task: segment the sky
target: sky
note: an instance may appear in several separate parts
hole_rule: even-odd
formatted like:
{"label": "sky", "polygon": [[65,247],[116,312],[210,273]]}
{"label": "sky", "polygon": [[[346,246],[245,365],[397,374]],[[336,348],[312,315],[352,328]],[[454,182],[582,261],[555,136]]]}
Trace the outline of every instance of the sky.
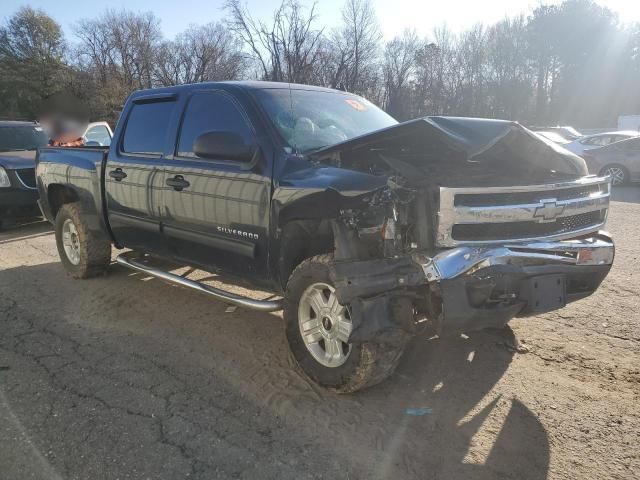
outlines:
{"label": "sky", "polygon": [[[401,33],[406,28],[415,29],[420,36],[430,35],[433,29],[446,23],[453,31],[458,32],[479,22],[491,24],[507,16],[513,16],[523,12],[528,13],[541,3],[560,3],[558,0],[458,0],[372,0],[384,36],[387,40]],[[103,12],[106,7],[117,9],[125,8],[136,11],[153,11],[161,20],[165,38],[171,39],[191,24],[202,24],[223,19],[224,13],[222,9],[223,0],[108,0],[104,2],[81,0],[0,0],[0,21],[3,21],[20,7],[27,5],[44,10],[60,23],[68,36],[72,38],[74,24],[80,19],[94,17]],[[640,21],[640,0],[598,0],[599,3],[618,13],[621,21],[627,23]],[[318,0],[319,25],[331,27],[340,23],[340,10],[345,0]],[[258,18],[268,19],[281,0],[246,0],[252,15]],[[312,0],[302,0],[305,4],[310,5]]]}

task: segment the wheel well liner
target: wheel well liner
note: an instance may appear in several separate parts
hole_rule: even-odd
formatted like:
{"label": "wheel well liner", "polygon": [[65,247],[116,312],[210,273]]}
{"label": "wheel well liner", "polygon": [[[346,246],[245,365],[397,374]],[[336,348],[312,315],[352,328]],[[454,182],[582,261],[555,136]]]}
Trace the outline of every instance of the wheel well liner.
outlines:
{"label": "wheel well liner", "polygon": [[67,186],[56,184],[48,185],[47,193],[48,197],[48,202],[54,219],[57,214],[62,205],[79,201],[79,195],[75,190]]}
{"label": "wheel well liner", "polygon": [[282,229],[278,261],[278,268],[281,286],[285,288],[289,277],[291,273],[303,260],[320,254],[333,252],[334,248],[334,242],[332,228],[329,220],[323,219],[321,220],[293,220],[286,223]]}

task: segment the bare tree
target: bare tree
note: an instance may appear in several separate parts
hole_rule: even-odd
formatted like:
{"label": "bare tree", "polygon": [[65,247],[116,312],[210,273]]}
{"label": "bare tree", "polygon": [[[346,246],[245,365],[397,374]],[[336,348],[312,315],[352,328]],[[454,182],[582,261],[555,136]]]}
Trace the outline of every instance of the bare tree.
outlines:
{"label": "bare tree", "polygon": [[228,27],[239,36],[250,51],[253,58],[259,63],[263,80],[310,83],[314,80],[314,69],[320,54],[320,48],[323,30],[315,28],[316,16],[316,2],[308,11],[296,0],[284,0],[274,13],[272,21],[268,24],[253,18],[240,0],[227,0],[225,7],[230,15]]}
{"label": "bare tree", "polygon": [[526,38],[526,21],[523,15],[512,18],[507,18],[490,27],[487,31],[486,49],[487,79],[487,115],[498,117],[531,121],[532,103],[531,89],[534,79],[527,56],[522,54],[527,49]]}
{"label": "bare tree", "polygon": [[402,119],[406,118],[407,114],[407,110],[405,102],[408,97],[407,92],[411,76],[413,72],[415,64],[415,56],[418,46],[418,38],[415,31],[405,30],[402,36],[396,37],[387,43],[385,49],[384,72],[385,94],[385,108],[389,113],[397,118]]}
{"label": "bare tree", "polygon": [[457,58],[461,77],[461,98],[460,111],[468,112],[467,115],[478,116],[486,115],[486,103],[485,80],[486,61],[485,57],[486,47],[486,37],[483,25],[479,24],[467,30],[460,36],[457,50],[458,52]]}
{"label": "bare tree", "polygon": [[637,112],[640,106],[640,25],[621,25],[614,14],[594,0],[565,0],[536,8],[527,16],[508,18],[487,27],[476,26],[455,34],[444,26],[422,40],[409,31],[385,43],[381,38],[371,0],[344,0],[341,22],[326,35],[319,21],[315,2],[306,7],[298,0],[283,0],[268,19],[253,18],[243,0],[226,0],[226,21],[189,28],[172,40],[163,38],[159,19],[151,13],[109,10],[96,17],[80,21],[75,27],[75,41],[67,43],[58,24],[43,12],[23,7],[0,26],[0,115],[32,117],[39,107],[63,91],[77,98],[89,108],[92,117],[115,120],[127,95],[136,89],[201,81],[247,78],[317,84],[351,91],[364,95],[400,119],[432,114],[504,117],[531,123],[575,123],[579,126],[613,126],[618,115]]}
{"label": "bare tree", "polygon": [[371,78],[375,77],[382,35],[379,28],[373,7],[370,0],[346,0],[342,13],[342,26],[333,34],[333,44],[339,60],[340,69],[340,86],[346,90],[365,95],[369,89]]}
{"label": "bare tree", "polygon": [[79,41],[78,49],[81,57],[99,72],[104,81],[109,77],[117,76],[123,88],[131,90],[138,88],[149,88],[153,86],[153,76],[155,65],[155,55],[162,39],[159,19],[151,13],[135,13],[127,11],[119,11],[109,10],[97,19],[80,21],[76,29],[76,35]]}
{"label": "bare tree", "polygon": [[164,42],[159,48],[157,54],[155,75],[157,83],[161,85],[171,85],[233,79],[240,77],[245,67],[245,60],[240,43],[222,24],[212,23],[201,27],[191,27],[171,41]]}

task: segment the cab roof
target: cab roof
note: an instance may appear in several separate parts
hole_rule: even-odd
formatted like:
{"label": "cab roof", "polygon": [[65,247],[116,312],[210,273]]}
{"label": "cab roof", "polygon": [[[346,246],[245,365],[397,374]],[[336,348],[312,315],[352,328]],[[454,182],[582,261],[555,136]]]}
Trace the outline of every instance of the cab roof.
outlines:
{"label": "cab roof", "polygon": [[247,91],[253,90],[282,89],[302,90],[313,91],[328,92],[349,95],[349,92],[342,91],[318,86],[281,82],[247,80],[245,81],[233,81],[205,82],[140,90],[133,92],[130,98],[137,98],[141,96],[145,96],[157,94],[168,94],[213,87],[228,86],[237,88]]}

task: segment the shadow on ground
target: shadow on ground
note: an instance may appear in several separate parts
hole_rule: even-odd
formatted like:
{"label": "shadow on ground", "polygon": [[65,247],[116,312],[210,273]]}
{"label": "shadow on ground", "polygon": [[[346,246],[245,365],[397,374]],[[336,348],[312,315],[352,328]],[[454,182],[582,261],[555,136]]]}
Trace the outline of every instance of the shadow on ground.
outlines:
{"label": "shadow on ground", "polygon": [[[279,316],[241,310],[225,314],[226,305],[192,292],[113,266],[108,277],[78,282],[66,277],[59,263],[0,270],[0,384],[8,411],[31,442],[24,456],[35,450],[62,478],[185,478],[325,478],[546,479],[549,467],[549,445],[545,429],[533,413],[517,399],[491,394],[512,361],[513,332],[509,329],[472,334],[468,339],[429,340],[418,338],[411,344],[395,376],[383,384],[354,395],[336,396],[310,385],[291,365]],[[0,432],[1,464],[20,444]],[[406,408],[429,408],[423,416],[407,415]],[[11,474],[11,464],[0,467]]]}
{"label": "shadow on ground", "polygon": [[51,224],[41,219],[35,219],[33,220],[10,224],[3,226],[0,230],[0,245],[17,241],[22,241],[40,236],[46,235],[52,232],[53,228]]}
{"label": "shadow on ground", "polygon": [[640,185],[628,185],[630,186],[616,187],[612,187],[611,198],[612,201],[630,203],[640,203]]}

